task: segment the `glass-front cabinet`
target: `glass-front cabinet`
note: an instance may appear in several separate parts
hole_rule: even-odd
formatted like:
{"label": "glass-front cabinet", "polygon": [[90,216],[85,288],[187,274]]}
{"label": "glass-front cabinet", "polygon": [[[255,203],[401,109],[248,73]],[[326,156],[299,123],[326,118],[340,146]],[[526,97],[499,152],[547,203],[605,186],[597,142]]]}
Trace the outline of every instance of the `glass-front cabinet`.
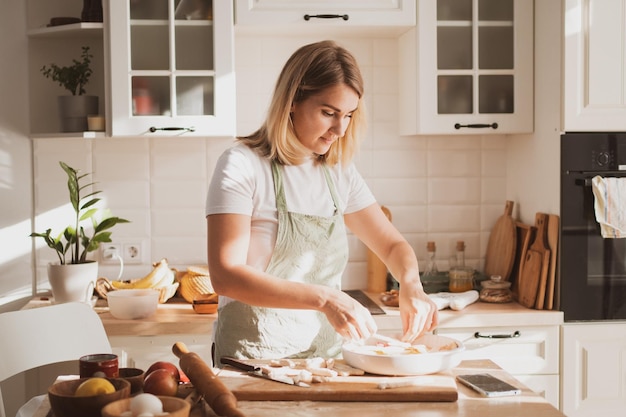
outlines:
{"label": "glass-front cabinet", "polygon": [[106,37],[109,41],[110,95],[108,112],[111,116],[109,124],[111,136],[158,135],[231,136],[235,131],[235,82],[233,56],[233,14],[231,1],[191,0],[110,0],[108,4],[108,33]]}
{"label": "glass-front cabinet", "polygon": [[524,133],[533,131],[533,0],[421,0],[418,4],[418,27],[400,38],[401,73],[400,104],[401,134],[419,134]]}

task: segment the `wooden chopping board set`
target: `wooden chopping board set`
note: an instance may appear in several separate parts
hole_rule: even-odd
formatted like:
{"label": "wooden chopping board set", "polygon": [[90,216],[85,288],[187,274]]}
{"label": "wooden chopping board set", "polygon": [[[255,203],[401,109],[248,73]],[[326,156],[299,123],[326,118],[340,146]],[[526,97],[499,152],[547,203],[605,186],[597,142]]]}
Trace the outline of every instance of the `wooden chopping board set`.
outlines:
{"label": "wooden chopping board set", "polygon": [[[330,381],[312,384],[307,388],[290,385],[253,376],[226,366],[218,372],[218,376],[222,381],[240,401],[274,401],[333,401],[348,402],[352,401],[367,402],[452,402],[458,400],[458,393],[455,378],[450,371],[430,375],[393,377],[366,374],[362,376],[342,376],[334,377]],[[378,383],[395,381],[408,378],[414,383],[410,386],[385,389],[378,389]]]}
{"label": "wooden chopping board set", "polygon": [[512,283],[511,288],[519,303],[529,308],[542,309],[552,309],[554,305],[554,290],[555,286],[559,230],[559,216],[545,213],[536,213],[535,224],[529,225],[516,221],[512,217],[514,203],[506,200],[504,212],[496,222],[491,232],[486,253],[484,272],[486,276],[498,275]]}
{"label": "wooden chopping board set", "polygon": [[558,248],[559,224],[559,216],[542,213],[536,213],[534,226],[525,225],[520,223],[517,224],[517,229],[523,236],[521,241],[522,245],[517,253],[516,260],[518,265],[517,276],[513,277],[513,291],[517,296],[518,302],[527,308],[544,309],[552,309],[554,305],[554,291],[556,275],[556,267]]}

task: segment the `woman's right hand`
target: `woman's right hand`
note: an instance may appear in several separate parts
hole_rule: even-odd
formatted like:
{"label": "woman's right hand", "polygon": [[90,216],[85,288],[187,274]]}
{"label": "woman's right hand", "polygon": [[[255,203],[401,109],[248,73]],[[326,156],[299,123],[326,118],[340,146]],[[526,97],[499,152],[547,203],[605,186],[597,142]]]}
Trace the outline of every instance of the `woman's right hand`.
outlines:
{"label": "woman's right hand", "polygon": [[377,326],[371,314],[365,307],[352,297],[340,290],[328,289],[326,300],[321,310],[325,315],[338,334],[348,341],[353,340],[364,340],[377,332]]}

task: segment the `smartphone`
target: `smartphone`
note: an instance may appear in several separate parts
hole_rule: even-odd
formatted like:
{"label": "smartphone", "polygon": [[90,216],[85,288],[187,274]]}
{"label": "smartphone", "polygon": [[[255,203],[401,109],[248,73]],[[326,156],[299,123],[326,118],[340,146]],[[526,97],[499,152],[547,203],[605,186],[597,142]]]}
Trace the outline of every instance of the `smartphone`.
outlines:
{"label": "smartphone", "polygon": [[512,396],[521,394],[521,390],[518,388],[508,383],[489,374],[483,373],[485,374],[478,374],[458,375],[457,378],[458,381],[476,391],[486,397]]}

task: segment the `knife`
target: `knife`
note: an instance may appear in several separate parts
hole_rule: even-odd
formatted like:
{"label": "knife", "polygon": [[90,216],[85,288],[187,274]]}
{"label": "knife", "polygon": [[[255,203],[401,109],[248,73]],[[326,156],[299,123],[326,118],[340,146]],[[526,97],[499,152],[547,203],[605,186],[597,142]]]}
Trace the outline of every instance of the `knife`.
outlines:
{"label": "knife", "polygon": [[295,382],[293,378],[283,375],[275,375],[263,373],[262,367],[252,365],[232,357],[226,356],[220,357],[220,362],[225,365],[229,365],[246,372],[250,375],[290,385],[308,388],[311,386],[303,382]]}

